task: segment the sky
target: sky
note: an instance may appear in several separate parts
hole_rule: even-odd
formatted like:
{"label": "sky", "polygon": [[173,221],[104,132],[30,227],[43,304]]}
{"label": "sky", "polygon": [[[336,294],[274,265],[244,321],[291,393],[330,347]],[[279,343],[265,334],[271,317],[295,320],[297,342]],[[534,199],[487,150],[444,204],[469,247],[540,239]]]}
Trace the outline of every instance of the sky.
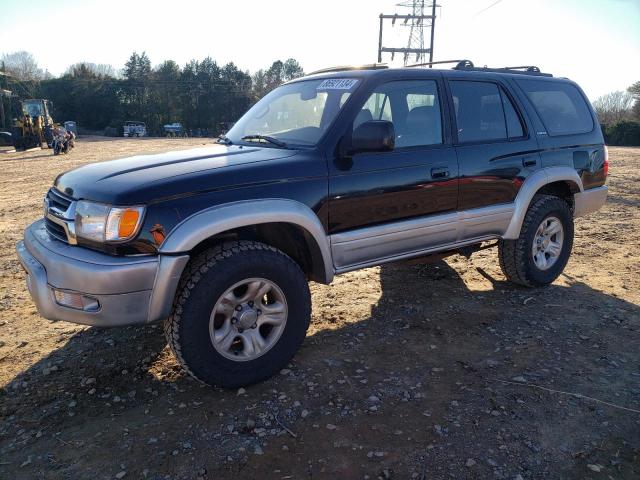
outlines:
{"label": "sky", "polygon": [[[67,0],[51,8],[50,0],[0,0],[0,54],[26,49],[35,56],[40,66],[55,75],[63,73],[69,65],[82,61],[110,64],[120,70],[133,51],[146,51],[154,65],[171,58],[180,64],[210,56],[219,63],[233,62],[242,69],[252,71],[267,67],[276,59],[296,58],[307,72],[334,65],[373,63],[377,60],[379,14],[408,12],[397,6],[398,0],[239,0],[234,1]],[[546,72],[577,81],[592,100],[611,91],[623,90],[640,79],[640,0],[438,0],[434,47],[434,60],[466,58],[481,66],[536,65]],[[409,31],[405,27],[385,25],[384,45],[404,46]],[[401,64],[397,57],[394,64]]]}

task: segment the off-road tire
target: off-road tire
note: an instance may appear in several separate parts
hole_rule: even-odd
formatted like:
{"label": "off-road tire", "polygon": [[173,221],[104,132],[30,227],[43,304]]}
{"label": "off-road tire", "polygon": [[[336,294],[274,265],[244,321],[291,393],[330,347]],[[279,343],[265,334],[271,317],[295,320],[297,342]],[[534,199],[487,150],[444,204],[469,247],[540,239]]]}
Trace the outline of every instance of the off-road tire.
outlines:
{"label": "off-road tire", "polygon": [[[236,241],[223,244],[209,249],[192,259],[185,270],[176,295],[171,316],[165,322],[164,329],[167,340],[175,356],[183,368],[192,376],[205,384],[227,388],[235,388],[252,384],[265,380],[283,368],[296,353],[305,337],[310,322],[311,300],[308,284],[304,274],[298,264],[280,250],[258,242],[248,241]],[[240,362],[225,358],[214,348],[209,331],[210,315],[218,298],[231,286],[237,282],[250,277],[261,277],[276,283],[285,295],[288,308],[288,316],[285,328],[276,344],[262,356],[252,360]]]}
{"label": "off-road tire", "polygon": [[[572,248],[574,233],[573,215],[568,203],[561,198],[549,195],[535,195],[528,209],[523,222],[519,238],[515,240],[500,240],[498,247],[500,267],[507,279],[514,283],[528,287],[537,287],[550,284],[561,274],[568,261]],[[535,264],[532,254],[532,247],[536,231],[543,220],[550,216],[557,217],[562,224],[564,231],[564,238],[561,252],[555,264],[546,270],[540,270]]]}

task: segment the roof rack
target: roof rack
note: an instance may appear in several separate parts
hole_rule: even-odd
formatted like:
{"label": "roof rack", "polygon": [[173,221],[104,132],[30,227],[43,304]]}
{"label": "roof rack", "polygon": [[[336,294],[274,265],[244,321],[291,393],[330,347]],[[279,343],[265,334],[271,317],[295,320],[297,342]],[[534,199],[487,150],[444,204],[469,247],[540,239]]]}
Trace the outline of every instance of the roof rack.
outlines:
{"label": "roof rack", "polygon": [[455,69],[460,69],[469,67],[473,69],[473,64],[470,60],[462,59],[457,60],[447,60],[430,62],[422,63],[408,65],[405,67],[409,68],[434,65],[456,63],[456,66],[452,67]]}
{"label": "roof rack", "polygon": [[469,64],[459,64],[454,67],[455,70],[476,71],[487,72],[502,73],[519,74],[552,77],[553,75],[548,73],[544,73],[536,66],[529,65],[521,66],[502,67],[494,68],[485,66],[481,67],[475,67],[470,61]]}
{"label": "roof rack", "polygon": [[452,67],[454,70],[469,71],[477,71],[501,73],[524,74],[552,77],[551,74],[541,72],[540,67],[529,65],[492,68],[486,66],[482,67],[475,67],[472,61],[464,59],[462,60],[448,60],[407,65],[407,67],[416,67],[455,63],[456,65]]}
{"label": "roof rack", "polygon": [[331,67],[318,70],[312,72],[307,75],[310,75],[324,73],[337,72],[341,71],[362,70],[367,70],[386,69],[388,68],[387,64],[383,63],[375,63],[358,66],[348,65]]}

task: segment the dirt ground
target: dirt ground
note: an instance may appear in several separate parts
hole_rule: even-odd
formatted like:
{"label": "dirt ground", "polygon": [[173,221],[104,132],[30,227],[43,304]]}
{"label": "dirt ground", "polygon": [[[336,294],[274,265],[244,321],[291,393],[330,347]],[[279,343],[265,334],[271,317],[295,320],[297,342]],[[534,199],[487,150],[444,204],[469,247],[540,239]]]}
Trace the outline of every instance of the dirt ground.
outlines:
{"label": "dirt ground", "polygon": [[313,285],[313,319],[307,340],[290,365],[276,377],[257,386],[232,392],[204,387],[184,375],[167,348],[160,327],[101,329],[45,321],[31,303],[14,248],[25,226],[42,215],[42,197],[58,173],[88,162],[199,145],[202,139],[84,139],[69,156],[54,157],[50,151],[0,154],[0,479],[132,479],[473,478],[529,479],[534,478],[640,479],[640,149],[611,148],[610,197],[604,210],[577,221],[574,251],[566,271],[552,286],[532,291],[505,283],[494,249],[430,264],[394,264],[339,276],[331,286]]}

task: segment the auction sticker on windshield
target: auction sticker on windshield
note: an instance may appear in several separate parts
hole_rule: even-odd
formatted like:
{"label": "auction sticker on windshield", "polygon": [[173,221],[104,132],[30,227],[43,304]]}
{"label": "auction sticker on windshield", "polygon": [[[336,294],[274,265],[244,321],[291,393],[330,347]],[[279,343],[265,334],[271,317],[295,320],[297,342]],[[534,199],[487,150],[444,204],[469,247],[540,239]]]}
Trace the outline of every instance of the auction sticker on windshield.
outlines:
{"label": "auction sticker on windshield", "polygon": [[358,83],[358,79],[338,79],[329,79],[325,80],[318,85],[317,90],[350,90]]}

